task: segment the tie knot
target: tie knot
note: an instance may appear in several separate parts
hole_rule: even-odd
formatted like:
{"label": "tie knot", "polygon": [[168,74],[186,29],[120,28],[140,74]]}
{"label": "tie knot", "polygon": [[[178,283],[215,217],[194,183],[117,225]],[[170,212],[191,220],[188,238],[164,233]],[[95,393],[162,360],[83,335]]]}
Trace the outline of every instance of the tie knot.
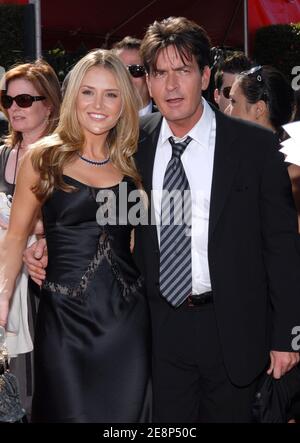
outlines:
{"label": "tie knot", "polygon": [[172,157],[174,157],[180,159],[181,156],[192,139],[191,137],[187,136],[187,137],[184,141],[180,142],[175,142],[172,136],[171,138],[170,136],[169,141],[172,147]]}

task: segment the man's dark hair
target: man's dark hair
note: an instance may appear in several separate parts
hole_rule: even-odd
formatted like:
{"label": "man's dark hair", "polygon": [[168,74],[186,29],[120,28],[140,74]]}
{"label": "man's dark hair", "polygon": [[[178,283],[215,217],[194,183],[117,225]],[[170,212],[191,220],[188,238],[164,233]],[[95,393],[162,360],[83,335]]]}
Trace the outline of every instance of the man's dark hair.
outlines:
{"label": "man's dark hair", "polygon": [[234,51],[229,55],[227,55],[225,59],[218,64],[217,70],[215,74],[215,87],[220,91],[222,87],[223,83],[223,73],[238,74],[244,71],[249,70],[251,66],[251,62],[249,58],[241,51]]}
{"label": "man's dark hair", "polygon": [[141,45],[142,40],[129,36],[127,36],[122,39],[122,40],[117,42],[113,45],[113,49],[116,50],[126,49],[129,50],[139,50]]}
{"label": "man's dark hair", "polygon": [[210,54],[211,42],[205,30],[200,26],[194,22],[182,17],[170,17],[160,22],[156,21],[148,27],[141,45],[141,54],[144,65],[148,73],[156,69],[157,58],[161,50],[171,45],[175,47],[184,64],[194,56],[201,72],[204,67],[210,65]]}

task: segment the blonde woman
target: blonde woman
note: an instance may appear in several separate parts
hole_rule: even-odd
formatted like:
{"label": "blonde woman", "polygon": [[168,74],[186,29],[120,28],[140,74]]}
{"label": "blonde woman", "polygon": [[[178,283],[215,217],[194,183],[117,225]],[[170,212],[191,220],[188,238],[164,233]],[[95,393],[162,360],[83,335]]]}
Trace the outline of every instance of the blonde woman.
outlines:
{"label": "blonde woman", "polygon": [[117,200],[140,187],[140,180],[133,159],[138,137],[138,120],[136,99],[128,73],[120,60],[109,51],[97,50],[82,58],[72,70],[62,106],[59,124],[54,134],[39,141],[24,159],[19,173],[9,228],[1,246],[0,324],[6,324],[9,301],[16,276],[21,266],[23,252],[35,215],[42,209],[45,233],[48,247],[47,277],[42,286],[35,336],[35,389],[33,401],[33,422],[135,422],[147,420],[148,408],[147,398],[149,376],[148,313],[142,289],[142,283],[130,253],[130,237],[132,226],[123,213],[116,216],[116,224],[102,226],[97,222],[99,191],[109,191]]}

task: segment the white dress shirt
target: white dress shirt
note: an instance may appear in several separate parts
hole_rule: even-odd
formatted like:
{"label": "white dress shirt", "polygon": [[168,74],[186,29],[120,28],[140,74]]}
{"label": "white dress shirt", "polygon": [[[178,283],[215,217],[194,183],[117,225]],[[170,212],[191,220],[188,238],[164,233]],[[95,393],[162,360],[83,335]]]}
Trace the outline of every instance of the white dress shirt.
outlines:
{"label": "white dress shirt", "polygon": [[183,137],[180,140],[173,135],[168,125],[167,121],[163,119],[157,146],[153,171],[153,202],[157,227],[158,241],[160,243],[161,194],[162,193],[164,176],[169,161],[172,155],[172,149],[168,139],[171,135],[178,142],[189,136],[193,139],[188,145],[181,158],[190,187],[192,199],[192,294],[200,294],[211,290],[211,285],[208,261],[208,235],[210,200],[215,144],[216,134],[216,126],[215,113],[203,98],[203,112],[201,117],[194,127]]}
{"label": "white dress shirt", "polygon": [[141,117],[148,114],[152,113],[152,111],[153,105],[151,100],[147,105],[139,110],[139,117]]}

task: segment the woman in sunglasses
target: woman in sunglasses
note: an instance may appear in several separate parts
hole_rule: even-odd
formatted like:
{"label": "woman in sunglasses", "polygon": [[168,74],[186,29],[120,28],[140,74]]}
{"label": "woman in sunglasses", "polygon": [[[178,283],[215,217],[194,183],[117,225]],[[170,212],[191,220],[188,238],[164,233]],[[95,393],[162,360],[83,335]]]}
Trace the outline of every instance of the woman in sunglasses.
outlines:
{"label": "woman in sunglasses", "polygon": [[[16,178],[20,161],[27,150],[29,145],[35,142],[45,135],[52,133],[57,124],[58,120],[61,98],[59,81],[54,71],[48,63],[39,60],[33,63],[20,64],[6,72],[1,81],[0,102],[0,109],[5,115],[9,122],[9,135],[4,139],[4,144],[0,149],[0,192],[4,193],[11,198],[14,193]],[[0,225],[3,229],[7,227],[7,222],[3,216],[0,220]]]}
{"label": "woman in sunglasses", "polygon": [[[139,120],[136,95],[126,68],[119,58],[110,51],[96,50],[89,53],[73,67],[64,96],[59,123],[53,135],[43,138],[26,155],[19,172],[9,227],[0,249],[0,324],[6,325],[8,305],[16,275],[21,265],[23,252],[34,216],[41,208],[48,250],[48,262],[45,279],[41,288],[35,333],[35,388],[33,400],[32,416],[33,422],[136,422],[149,420],[149,336],[147,303],[144,296],[142,280],[131,255],[130,242],[133,223],[129,214],[132,204],[128,198],[131,191],[139,194],[140,180],[133,158],[137,145]],[[115,216],[108,225],[101,217],[102,196]]]}
{"label": "woman in sunglasses", "polygon": [[[52,132],[57,125],[61,99],[59,82],[53,69],[45,61],[37,61],[33,63],[20,64],[7,71],[2,79],[0,95],[0,109],[5,115],[9,122],[9,133],[0,149],[0,236],[4,235],[9,222],[11,201],[14,195],[16,179],[21,159],[28,149],[29,145],[35,142],[43,136]],[[17,356],[11,360],[11,369],[18,377],[23,405],[30,416],[31,402],[31,355],[27,353],[32,350],[32,343],[30,333],[33,335],[32,315],[35,311],[35,303],[31,288],[28,293],[28,281],[27,272],[21,270],[11,305],[7,328],[10,333],[7,338],[7,344],[10,355]],[[42,228],[41,222],[36,222],[31,231],[37,234],[41,232]],[[28,327],[27,314],[28,310],[30,322]]]}

